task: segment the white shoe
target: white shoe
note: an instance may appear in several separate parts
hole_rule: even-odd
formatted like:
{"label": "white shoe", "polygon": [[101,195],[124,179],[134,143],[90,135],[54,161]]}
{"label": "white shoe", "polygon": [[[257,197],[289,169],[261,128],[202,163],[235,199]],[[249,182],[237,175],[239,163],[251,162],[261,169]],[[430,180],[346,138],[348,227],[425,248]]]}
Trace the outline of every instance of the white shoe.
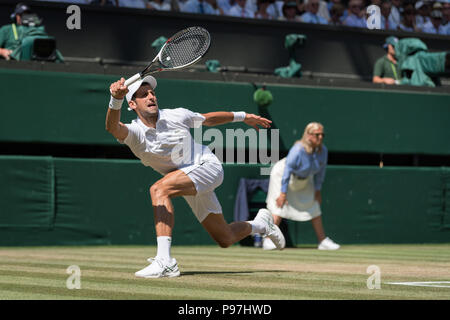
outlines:
{"label": "white shoe", "polygon": [[167,261],[157,258],[149,258],[148,260],[151,264],[143,269],[135,273],[135,277],[148,278],[174,277],[180,276],[180,272],[175,258],[170,259],[172,260]]}
{"label": "white shoe", "polygon": [[266,209],[260,209],[254,220],[258,220],[262,222],[266,227],[266,232],[262,235],[270,238],[278,250],[282,250],[286,245],[284,236],[278,226],[274,223],[272,214]]}
{"label": "white shoe", "polygon": [[276,249],[276,247],[272,240],[270,238],[266,237],[263,238],[263,242],[262,244],[263,250],[272,250]]}
{"label": "white shoe", "polygon": [[327,237],[319,244],[318,249],[321,250],[336,250],[340,248],[340,245],[337,244],[329,238]]}

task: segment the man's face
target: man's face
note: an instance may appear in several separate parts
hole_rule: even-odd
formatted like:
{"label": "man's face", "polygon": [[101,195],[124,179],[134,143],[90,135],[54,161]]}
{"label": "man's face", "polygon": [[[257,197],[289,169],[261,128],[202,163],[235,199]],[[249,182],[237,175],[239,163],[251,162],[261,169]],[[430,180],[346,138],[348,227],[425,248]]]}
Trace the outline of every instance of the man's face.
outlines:
{"label": "man's face", "polygon": [[450,3],[444,3],[442,11],[444,17],[448,20],[450,19]]}
{"label": "man's face", "polygon": [[442,18],[441,20],[441,18],[431,17],[431,21],[434,27],[437,28],[438,28],[441,23]]}
{"label": "man's face", "polygon": [[350,10],[353,14],[358,16],[360,14],[361,8],[361,3],[359,2],[352,2],[350,5]]}
{"label": "man's face", "polygon": [[21,15],[17,14],[16,15],[16,23],[17,25],[21,25],[22,23],[22,19]]}
{"label": "man's face", "polygon": [[318,12],[319,6],[319,0],[310,0],[309,2],[310,12],[314,14],[316,14]]}
{"label": "man's face", "polygon": [[393,56],[395,56],[395,47],[393,45],[389,44],[388,47],[388,53]]}
{"label": "man's face", "polygon": [[430,12],[429,8],[430,8],[427,4],[423,5],[418,9],[418,13],[423,16],[425,16],[429,15],[429,10]]}
{"label": "man's face", "polygon": [[388,2],[386,2],[382,4],[381,9],[381,14],[386,18],[388,18],[390,14],[391,10],[391,4]]}
{"label": "man's face", "polygon": [[154,91],[150,85],[145,83],[134,93],[134,99],[129,102],[129,105],[131,109],[135,110],[138,115],[145,117],[150,116],[154,116],[158,114],[158,108],[157,99]]}
{"label": "man's face", "polygon": [[287,7],[285,10],[285,14],[287,18],[291,18],[291,19],[295,18],[297,11],[295,7]]}

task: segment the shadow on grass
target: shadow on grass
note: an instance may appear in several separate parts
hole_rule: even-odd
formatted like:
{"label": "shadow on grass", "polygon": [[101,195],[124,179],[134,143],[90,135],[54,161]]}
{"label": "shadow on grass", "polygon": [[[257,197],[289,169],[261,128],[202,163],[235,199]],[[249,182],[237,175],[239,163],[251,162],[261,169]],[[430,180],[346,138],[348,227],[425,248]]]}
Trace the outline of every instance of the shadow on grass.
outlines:
{"label": "shadow on grass", "polygon": [[219,274],[244,274],[265,273],[272,273],[289,272],[285,270],[254,270],[252,271],[193,271],[181,272],[181,276],[198,275],[203,275],[212,274],[210,275]]}
{"label": "shadow on grass", "polygon": [[314,249],[312,250],[318,250],[317,247],[317,245],[296,245],[298,246],[294,246],[289,249],[293,249],[308,250]]}

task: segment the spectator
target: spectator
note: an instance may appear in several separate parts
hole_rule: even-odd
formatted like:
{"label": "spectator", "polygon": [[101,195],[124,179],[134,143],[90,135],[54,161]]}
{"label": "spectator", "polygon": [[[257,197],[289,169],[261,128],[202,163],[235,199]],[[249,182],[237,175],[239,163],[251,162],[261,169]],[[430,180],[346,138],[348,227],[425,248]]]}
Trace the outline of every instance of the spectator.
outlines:
{"label": "spectator", "polygon": [[342,23],[342,21],[347,17],[348,13],[345,6],[344,5],[341,0],[330,0],[327,4],[328,12],[329,10],[330,17],[330,19],[332,14],[331,11],[332,9],[335,4],[341,4],[344,9],[343,13],[340,19]]}
{"label": "spectator", "polygon": [[267,12],[269,6],[271,5],[270,0],[258,0],[257,3],[257,10],[255,13],[255,18],[260,19],[270,19],[274,18]]}
{"label": "spectator", "polygon": [[443,25],[448,27],[449,26],[450,18],[450,0],[449,2],[445,2],[442,6],[442,8],[441,10],[443,14]]}
{"label": "spectator", "polygon": [[352,27],[367,28],[367,25],[364,14],[366,14],[361,10],[362,8],[362,1],[360,0],[350,0],[349,5],[349,13],[348,17],[344,20],[343,24],[347,26]]}
{"label": "spectator", "polygon": [[442,25],[446,28],[447,34],[448,35],[450,35],[450,2],[445,2],[442,7],[443,19]]}
{"label": "spectator", "polygon": [[[282,14],[282,7],[284,3],[284,1],[268,0],[269,4],[266,11],[270,17],[270,19],[274,19],[275,20],[279,18]],[[293,0],[289,0],[291,1]],[[296,0],[298,1],[300,0]]]}
{"label": "spectator", "polygon": [[[293,1],[291,0],[272,0],[270,5],[267,11],[274,19],[280,19],[283,15],[282,9],[286,1]],[[295,0],[298,2],[296,3],[301,3],[302,0]]]}
{"label": "spectator", "polygon": [[335,3],[332,7],[330,11],[330,16],[329,24],[332,25],[338,26],[343,25],[343,23],[342,19],[345,9],[345,7],[340,3]]}
{"label": "spectator", "polygon": [[246,4],[247,0],[236,0],[236,4],[232,6],[230,10],[227,13],[227,15],[236,17],[247,18],[254,18],[254,12],[250,10],[246,7]]}
{"label": "spectator", "polygon": [[188,0],[185,4],[181,6],[181,12],[193,13],[204,14],[219,15],[223,13],[223,12],[217,5],[217,4],[216,0]]}
{"label": "spectator", "polygon": [[442,25],[442,21],[443,17],[442,12],[438,10],[433,10],[430,15],[431,16],[431,20],[424,25],[422,31],[426,33],[429,33],[443,35],[447,35],[447,28]]}
{"label": "spectator", "polygon": [[235,0],[217,0],[217,3],[218,5],[222,10],[226,15],[232,7],[233,6],[237,3],[236,2]]}
{"label": "spectator", "polygon": [[301,21],[305,23],[322,24],[328,24],[328,21],[324,18],[322,16],[318,15],[319,5],[320,5],[319,0],[306,0],[306,11],[301,17]]}
{"label": "spectator", "polygon": [[139,8],[143,9],[148,8],[147,4],[148,4],[147,0],[118,0],[118,6],[121,7],[135,8]]}
{"label": "spectator", "polygon": [[90,0],[34,0],[37,1],[54,2],[64,3],[81,4],[87,5],[91,4],[92,1]]}
{"label": "spectator", "polygon": [[327,2],[323,0],[319,0],[319,7],[318,12],[317,14],[322,17],[327,21],[331,20],[330,19],[330,14],[327,6]]}
{"label": "spectator", "polygon": [[[325,175],[328,157],[328,152],[326,147],[323,143],[324,135],[324,127],[320,123],[312,122],[307,125],[301,140],[297,141],[291,148],[287,156],[276,163],[271,171],[268,191],[266,201],[268,211],[272,214],[275,224],[279,225],[283,218],[298,221],[311,221],[319,243],[318,250],[336,250],[341,247],[326,236],[322,225],[321,208],[322,199],[321,190]],[[267,250],[275,249],[275,245],[266,236],[263,241],[263,248]]]}
{"label": "spectator", "polygon": [[426,23],[430,22],[430,16],[429,18],[430,10],[430,5],[427,3],[423,1],[417,1],[415,5],[416,14],[415,19],[415,23],[418,30],[422,31],[423,27]]}
{"label": "spectator", "polygon": [[403,31],[414,32],[420,32],[420,30],[416,27],[415,22],[415,16],[414,7],[412,4],[408,4],[404,6],[403,11],[403,16],[399,25],[398,24],[398,29]]}
{"label": "spectator", "polygon": [[401,0],[392,0],[392,4],[390,16],[391,21],[397,26],[401,23],[401,15],[403,11],[402,4],[403,1]]}
{"label": "spectator", "polygon": [[118,6],[118,0],[93,0],[89,2],[91,5],[108,6]]}
{"label": "spectator", "polygon": [[283,14],[281,18],[280,16],[280,20],[296,22],[301,22],[301,18],[298,14],[298,7],[296,2],[291,1],[289,2],[285,2],[282,9]]}
{"label": "spectator", "polygon": [[331,8],[332,8],[334,4],[342,4],[342,1],[340,0],[331,0],[327,2],[327,7],[330,13],[331,16]]}
{"label": "spectator", "polygon": [[375,83],[394,84],[400,80],[400,75],[396,58],[395,57],[395,45],[399,40],[395,37],[391,36],[385,39],[385,43],[383,47],[387,52],[387,54],[377,60],[374,66],[373,77],[372,82]]}
{"label": "spectator", "polygon": [[147,5],[147,8],[151,10],[164,11],[170,11],[172,10],[171,5],[169,2],[162,0],[151,0],[153,1],[149,1]]}
{"label": "spectator", "polygon": [[397,25],[393,20],[391,15],[391,9],[392,5],[391,4],[388,0],[384,0],[381,4],[380,10],[381,12],[381,29],[384,30],[397,30]]}
{"label": "spectator", "polygon": [[[218,4],[217,0],[205,0],[215,11],[216,13],[214,14],[219,15],[224,15],[225,13],[222,9]],[[171,0],[174,1],[178,1],[176,0]]]}

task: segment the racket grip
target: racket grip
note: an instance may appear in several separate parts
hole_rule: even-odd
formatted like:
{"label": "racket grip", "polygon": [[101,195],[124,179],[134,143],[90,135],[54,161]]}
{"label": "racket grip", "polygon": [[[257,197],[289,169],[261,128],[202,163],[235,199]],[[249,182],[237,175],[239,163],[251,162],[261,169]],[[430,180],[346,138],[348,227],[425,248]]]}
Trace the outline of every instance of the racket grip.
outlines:
{"label": "racket grip", "polygon": [[127,86],[131,85],[132,84],[141,79],[141,77],[139,73],[136,74],[125,81],[124,85]]}

